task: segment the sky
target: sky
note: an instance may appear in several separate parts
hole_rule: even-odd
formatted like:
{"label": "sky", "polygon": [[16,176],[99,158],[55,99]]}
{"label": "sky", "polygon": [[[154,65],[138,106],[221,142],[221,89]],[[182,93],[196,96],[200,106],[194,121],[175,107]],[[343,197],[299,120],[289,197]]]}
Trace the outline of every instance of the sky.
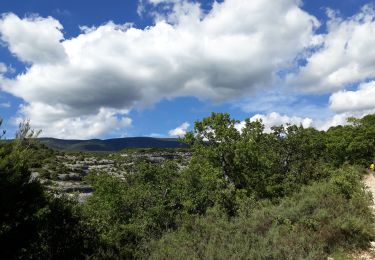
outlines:
{"label": "sky", "polygon": [[12,138],[20,121],[29,120],[33,128],[42,130],[42,136],[70,139],[110,138],[132,136],[173,137],[182,136],[193,128],[194,122],[208,116],[213,112],[229,112],[234,119],[262,120],[268,130],[273,125],[292,123],[324,130],[332,126],[344,124],[349,116],[361,117],[375,112],[375,5],[374,1],[352,0],[124,0],[91,1],[86,0],[0,0],[0,117],[4,121],[1,127],[7,130],[7,138]]}

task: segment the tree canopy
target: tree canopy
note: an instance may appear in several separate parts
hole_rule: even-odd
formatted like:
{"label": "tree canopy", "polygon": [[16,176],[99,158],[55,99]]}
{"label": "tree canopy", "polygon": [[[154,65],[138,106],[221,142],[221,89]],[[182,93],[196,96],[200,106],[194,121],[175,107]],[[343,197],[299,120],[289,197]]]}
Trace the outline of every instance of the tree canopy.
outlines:
{"label": "tree canopy", "polygon": [[139,162],[129,167],[129,171],[122,176],[102,171],[89,173],[83,180],[95,190],[84,204],[77,204],[74,200],[51,195],[39,181],[31,177],[30,165],[42,166],[43,159],[56,154],[32,141],[34,135],[28,124],[21,125],[15,141],[0,142],[0,243],[4,246],[3,255],[8,258],[80,258],[119,259],[148,258],[154,259],[185,258],[203,259],[208,258],[225,259],[229,258],[320,259],[341,248],[365,247],[375,237],[370,196],[365,192],[361,179],[361,170],[374,159],[375,129],[375,115],[369,115],[359,119],[349,119],[349,125],[332,127],[327,132],[295,125],[275,126],[267,133],[262,122],[246,120],[239,126],[240,122],[223,113],[215,113],[195,123],[194,130],[186,134],[182,141],[188,145],[192,155],[187,164],[176,161],[167,161],[163,163]]}

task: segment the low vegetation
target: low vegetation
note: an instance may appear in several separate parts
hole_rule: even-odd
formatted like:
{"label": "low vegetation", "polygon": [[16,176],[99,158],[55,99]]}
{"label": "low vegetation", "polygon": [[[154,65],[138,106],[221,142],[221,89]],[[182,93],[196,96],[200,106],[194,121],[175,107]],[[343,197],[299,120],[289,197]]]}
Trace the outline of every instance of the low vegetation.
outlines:
{"label": "low vegetation", "polygon": [[29,128],[13,142],[0,142],[0,186],[1,199],[0,240],[7,245],[7,258],[69,258],[126,259],[130,258],[173,259],[220,259],[237,258],[260,259],[323,259],[337,251],[348,251],[369,246],[369,242],[375,238],[375,233],[371,208],[372,202],[361,181],[362,170],[374,159],[375,135],[375,114],[359,119],[350,118],[350,125],[334,127],[325,132],[293,125],[274,127],[270,133],[265,133],[263,123],[246,120],[244,128],[238,130],[238,122],[226,114],[214,113],[209,117],[195,123],[195,129],[182,140],[189,148],[189,160],[169,160],[156,163],[146,160],[138,160],[134,165],[118,154],[111,154],[113,160],[124,160],[130,165],[121,176],[105,171],[92,171],[84,177],[84,182],[95,190],[83,204],[62,196],[54,196],[37,180],[31,178],[30,167],[39,168],[62,154],[30,142]]}
{"label": "low vegetation", "polygon": [[[366,247],[374,234],[372,228],[372,214],[369,208],[370,199],[363,189],[358,177],[358,169],[348,168],[338,172],[327,182],[319,182],[302,188],[299,192],[281,200],[279,204],[274,204],[265,202],[258,204],[253,201],[242,201],[235,217],[230,218],[219,208],[209,209],[206,214],[186,222],[175,231],[164,234],[161,239],[154,241],[149,251],[150,259],[176,259],[181,258],[198,259],[325,259],[331,253],[343,248],[347,250],[349,249]],[[342,188],[350,183],[350,190]],[[343,174],[340,178],[337,174]]]}

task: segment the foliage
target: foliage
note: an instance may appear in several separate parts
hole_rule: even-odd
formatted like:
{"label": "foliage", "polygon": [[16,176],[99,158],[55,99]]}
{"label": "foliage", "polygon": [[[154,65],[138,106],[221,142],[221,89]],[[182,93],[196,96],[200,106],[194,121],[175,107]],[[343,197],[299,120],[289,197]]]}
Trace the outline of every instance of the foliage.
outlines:
{"label": "foliage", "polygon": [[149,163],[142,163],[138,165],[136,171],[122,180],[105,173],[87,175],[86,181],[92,184],[95,192],[87,201],[84,206],[84,211],[91,219],[91,224],[96,227],[102,235],[101,238],[104,244],[114,246],[113,250],[122,258],[136,257],[139,253],[141,242],[161,236],[165,231],[176,229],[180,222],[191,215],[204,214],[207,208],[220,203],[225,208],[233,208],[232,202],[235,190],[218,176],[218,173],[211,167],[188,168],[180,172],[174,162],[168,162],[162,165],[157,165]]}
{"label": "foliage", "polygon": [[350,248],[365,247],[370,239],[374,238],[375,233],[370,206],[372,202],[370,197],[364,191],[359,179],[358,170],[353,168],[345,168],[336,172],[329,182],[316,183],[310,186],[305,187],[299,192],[288,198],[283,199],[279,205],[261,204],[249,210],[245,200],[238,216],[232,219],[228,219],[225,214],[214,208],[205,216],[196,218],[186,223],[175,232],[166,233],[162,239],[153,242],[151,253],[147,258],[154,259],[282,259],[324,259],[333,251],[339,247]]}
{"label": "foliage", "polygon": [[[109,256],[123,258],[145,257],[166,258],[242,258],[250,256],[254,258],[289,258],[322,258],[335,248],[343,246],[364,246],[374,235],[371,227],[372,215],[368,208],[370,199],[363,191],[358,178],[359,169],[351,168],[336,169],[346,163],[359,164],[369,160],[374,151],[366,146],[373,141],[371,118],[360,119],[351,125],[331,129],[325,132],[293,125],[279,126],[266,133],[262,122],[246,120],[239,131],[239,121],[230,118],[228,114],[214,113],[209,117],[195,123],[195,130],[187,134],[183,142],[190,146],[192,157],[187,167],[181,169],[174,163],[155,165],[139,161],[123,180],[105,173],[90,175],[86,180],[93,185],[95,192],[84,206],[85,214],[99,231],[101,241],[110,249],[102,253],[101,257]],[[263,205],[263,199],[270,201]]]}
{"label": "foliage", "polygon": [[324,171],[316,171],[313,169],[321,164],[320,160],[323,156],[325,146],[323,137],[323,133],[311,128],[306,129],[301,126],[285,126],[274,127],[271,133],[265,133],[264,126],[261,121],[252,122],[247,118],[241,131],[237,130],[238,121],[230,119],[229,114],[219,114],[213,113],[212,116],[196,123],[194,132],[188,133],[184,141],[190,145],[195,157],[204,158],[214,167],[220,168],[224,178],[227,179],[239,189],[244,189],[258,198],[277,198],[289,194],[302,185],[327,177]]}
{"label": "foliage", "polygon": [[326,134],[326,158],[337,166],[346,162],[352,164],[358,164],[366,167],[374,158],[375,154],[374,148],[375,144],[375,114],[371,114],[359,119],[350,118],[351,125],[333,127],[328,130]]}
{"label": "foliage", "polygon": [[11,142],[0,142],[0,243],[2,248],[1,254],[4,259],[28,258],[49,259],[58,257],[68,259],[72,258],[81,259],[93,252],[95,241],[94,230],[90,230],[83,222],[74,204],[68,200],[54,198],[45,193],[44,189],[38,181],[32,178],[29,169],[31,159],[36,158],[32,150],[35,132],[31,131],[28,123],[20,124],[20,128],[17,134],[17,139]]}
{"label": "foliage", "polygon": [[[84,181],[93,187],[94,192],[82,206],[66,198],[55,198],[47,194],[39,182],[30,177],[30,168],[39,168],[44,178],[52,178],[67,171],[62,162],[56,163],[56,152],[32,141],[34,134],[27,123],[21,126],[18,138],[11,142],[0,142],[0,243],[5,246],[4,254],[5,258],[72,258],[121,259],[136,258],[177,259],[228,258],[276,259],[323,259],[335,249],[365,247],[374,238],[373,217],[369,207],[371,202],[360,181],[360,169],[374,159],[375,131],[375,114],[359,119],[349,119],[349,125],[333,127],[326,131],[292,125],[277,126],[266,132],[261,121],[252,122],[248,119],[241,123],[226,114],[214,113],[209,117],[195,123],[195,129],[186,135],[182,142],[188,145],[192,155],[188,163],[177,160],[156,164],[140,159],[131,162],[131,156],[123,156],[116,154],[95,154],[99,158],[107,156],[119,163],[126,165],[122,169],[128,174],[93,172],[85,177]],[[132,156],[151,150],[128,151]],[[89,154],[79,153],[78,157],[82,160]]]}

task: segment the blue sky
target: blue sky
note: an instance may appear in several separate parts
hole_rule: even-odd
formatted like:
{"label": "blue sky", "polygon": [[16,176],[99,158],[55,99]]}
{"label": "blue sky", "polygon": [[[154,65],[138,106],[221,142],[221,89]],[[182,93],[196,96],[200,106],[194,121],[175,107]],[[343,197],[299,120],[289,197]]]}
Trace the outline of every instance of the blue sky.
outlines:
{"label": "blue sky", "polygon": [[108,1],[2,0],[0,6],[0,115],[4,120],[3,126],[11,139],[18,121],[28,117],[34,127],[43,130],[43,135],[61,138],[106,138],[126,136],[170,136],[183,135],[186,130],[191,130],[194,122],[214,112],[228,112],[236,119],[262,119],[267,127],[276,124],[294,123],[325,130],[330,126],[344,123],[348,116],[361,116],[375,112],[375,53],[372,49],[375,43],[375,14],[373,2],[360,0],[251,0],[200,1],[170,0]]}

